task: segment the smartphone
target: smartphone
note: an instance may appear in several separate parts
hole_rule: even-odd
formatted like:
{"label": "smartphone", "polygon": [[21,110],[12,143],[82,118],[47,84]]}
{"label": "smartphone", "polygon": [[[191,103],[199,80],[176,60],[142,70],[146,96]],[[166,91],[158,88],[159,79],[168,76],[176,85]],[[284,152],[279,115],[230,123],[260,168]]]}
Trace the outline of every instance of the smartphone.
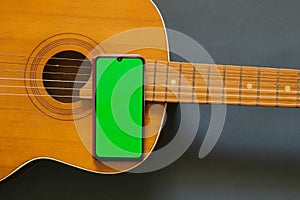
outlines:
{"label": "smartphone", "polygon": [[95,158],[101,161],[117,161],[124,160],[124,161],[141,159],[143,155],[143,140],[144,102],[144,68],[145,62],[143,58],[137,55],[101,55],[93,59],[94,79],[93,84],[94,104],[94,123],[93,127],[94,137],[94,144],[93,153]]}

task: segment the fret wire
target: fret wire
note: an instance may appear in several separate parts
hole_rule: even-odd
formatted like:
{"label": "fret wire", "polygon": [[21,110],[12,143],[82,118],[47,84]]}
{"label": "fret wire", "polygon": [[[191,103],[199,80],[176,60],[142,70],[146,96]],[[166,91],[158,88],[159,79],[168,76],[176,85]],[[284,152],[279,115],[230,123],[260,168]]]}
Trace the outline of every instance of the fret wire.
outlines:
{"label": "fret wire", "polygon": [[206,86],[207,84],[206,98],[206,102],[208,102],[209,98],[209,94],[210,80],[210,65],[208,65],[207,68],[208,71],[207,76],[207,82]]}
{"label": "fret wire", "polygon": [[280,70],[278,67],[277,72],[277,77],[276,84],[277,82],[276,87],[276,107],[280,106],[279,105],[279,89],[280,85],[279,81],[280,77]]}
{"label": "fret wire", "polygon": [[168,96],[168,78],[169,74],[168,76],[169,70],[169,66],[170,68],[169,63],[168,61],[167,63],[166,76],[166,80],[165,95],[165,99],[167,102]]}
{"label": "fret wire", "polygon": [[225,103],[225,95],[226,97],[225,93],[225,89],[226,75],[226,65],[224,65],[223,68],[223,83],[222,98],[222,102]]}
{"label": "fret wire", "polygon": [[192,100],[194,103],[195,97],[195,78],[196,68],[194,65],[193,72],[192,87]]}
{"label": "fret wire", "polygon": [[153,91],[152,99],[154,102],[155,97],[156,83],[156,74],[157,60],[154,64],[154,78],[153,82],[154,80]]}
{"label": "fret wire", "polygon": [[181,98],[180,92],[181,90],[181,86],[180,88],[181,84],[182,79],[181,81],[182,77],[182,63],[180,63],[179,68],[179,75],[178,90],[178,94],[179,92],[178,96],[179,102]]}
{"label": "fret wire", "polygon": [[300,70],[298,70],[297,77],[298,77],[297,86],[297,95],[296,99],[297,107],[300,108],[299,101],[300,93],[299,88],[300,90]]}
{"label": "fret wire", "polygon": [[242,89],[242,78],[243,72],[243,68],[241,65],[240,70],[240,79],[239,90],[240,88],[239,93],[239,105],[241,105],[241,101]]}
{"label": "fret wire", "polygon": [[256,105],[259,106],[259,105],[260,101],[259,103],[260,99],[260,77],[261,71],[259,67],[258,70],[258,76],[257,91],[257,96]]}

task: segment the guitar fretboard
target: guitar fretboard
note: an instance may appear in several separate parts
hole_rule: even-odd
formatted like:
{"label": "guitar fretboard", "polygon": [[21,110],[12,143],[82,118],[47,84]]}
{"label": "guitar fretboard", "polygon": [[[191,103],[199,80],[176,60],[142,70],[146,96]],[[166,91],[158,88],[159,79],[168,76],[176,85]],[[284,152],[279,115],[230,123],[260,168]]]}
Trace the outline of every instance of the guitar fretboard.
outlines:
{"label": "guitar fretboard", "polygon": [[145,68],[145,97],[147,101],[166,102],[174,102],[210,104],[226,104],[241,105],[264,106],[293,107],[299,107],[299,97],[300,75],[299,70],[290,69],[268,68],[241,66],[219,65],[196,64],[173,62],[147,61]]}

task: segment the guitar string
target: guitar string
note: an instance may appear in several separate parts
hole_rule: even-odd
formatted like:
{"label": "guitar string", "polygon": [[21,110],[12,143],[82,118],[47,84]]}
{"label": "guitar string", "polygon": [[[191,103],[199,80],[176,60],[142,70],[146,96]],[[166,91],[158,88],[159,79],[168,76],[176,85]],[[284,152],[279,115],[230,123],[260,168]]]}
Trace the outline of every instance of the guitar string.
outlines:
{"label": "guitar string", "polygon": [[26,63],[10,62],[6,62],[0,61],[0,65],[3,64],[8,65],[25,66],[26,64],[28,65],[43,66],[47,66],[56,68],[59,67],[66,68],[83,69],[91,69],[91,66],[93,65],[87,66],[89,65],[72,65],[56,64],[43,64],[39,63],[35,64],[31,63]]}
{"label": "guitar string", "polygon": [[0,71],[4,71],[16,73],[20,73],[24,74],[25,72],[28,73],[34,73],[39,75],[46,74],[60,75],[64,75],[79,76],[89,76],[92,74],[76,73],[60,72],[43,72],[29,71],[19,70],[15,70],[1,69],[0,67]]}
{"label": "guitar string", "polygon": [[[25,80],[31,81],[35,81],[48,82],[52,82],[56,83],[57,82],[61,83],[80,84],[88,85],[92,84],[92,82],[82,81],[59,80],[45,79],[27,79]],[[229,88],[227,87],[223,88],[223,86],[222,81],[213,81],[209,80],[211,85],[218,84],[216,85],[222,84],[222,86],[218,87],[219,89],[232,90],[250,90],[253,88]],[[170,87],[177,88],[186,88],[190,89],[207,88],[207,87],[200,86],[202,87],[196,86],[195,87],[189,86],[182,86],[176,85],[178,86],[173,86],[169,84],[168,86],[164,84],[156,84],[157,87],[163,86],[165,87],[172,88]],[[6,78],[0,77],[0,82],[4,80],[7,81],[13,81],[17,82],[19,81],[23,81],[26,79],[20,78]],[[288,84],[289,87],[287,92],[293,93],[294,92],[298,92],[292,89],[293,88],[299,86],[295,83],[296,84]],[[31,87],[33,86],[28,86],[12,84],[10,85],[6,84],[1,84],[4,88],[4,85],[7,87]],[[149,82],[145,82],[143,86],[154,86],[153,83]],[[262,87],[270,87],[270,85],[265,83],[260,83],[261,88]],[[62,90],[67,89],[73,89],[70,87],[57,87]],[[267,89],[269,90],[264,90],[264,91],[268,91],[272,92],[277,91],[277,90],[273,90]],[[273,82],[272,81],[272,86],[276,86],[278,84],[273,84]],[[251,84],[251,87],[254,87],[253,89],[255,89],[255,87],[256,86]],[[284,90],[278,90],[280,92],[282,91],[286,91],[285,87]],[[46,89],[49,87],[42,87]],[[248,83],[246,86],[247,87]],[[263,90],[262,90],[259,91],[263,91]]]}
{"label": "guitar string", "polygon": [[[88,91],[92,91],[92,89],[82,88],[76,88],[56,87],[48,87],[32,86],[28,86],[20,85],[22,86],[16,85],[1,85],[0,83],[0,89],[3,88],[20,88],[24,89],[28,88],[33,89],[41,89],[60,90],[67,90],[82,91],[80,90]],[[154,86],[158,87],[171,88],[177,89],[179,88],[195,90],[196,89],[207,89],[207,87],[201,86],[189,87],[191,86],[174,86],[162,84],[157,84]],[[257,90],[258,89],[254,89],[242,88],[243,89],[237,88],[232,88],[214,87],[209,87],[209,90],[213,91],[214,90],[242,91],[246,91],[251,92],[249,91],[256,92]],[[277,90],[267,90],[261,89],[260,92],[283,92],[289,94],[299,93],[297,92],[299,91],[295,91]],[[144,84],[145,87],[153,87],[154,85],[155,84]]]}
{"label": "guitar string", "polygon": [[46,59],[51,60],[49,59],[59,60],[74,61],[85,61],[88,59],[84,59],[68,58],[53,57],[37,56],[29,56],[25,55],[9,54],[0,54],[0,57],[13,57],[26,58],[30,59],[33,58],[42,59]]}
{"label": "guitar string", "polygon": [[[44,65],[42,64],[38,64],[36,65],[47,66],[52,66],[56,68],[60,67],[65,68],[91,69],[91,66],[87,67],[82,66],[64,65],[54,65],[48,64]],[[231,75],[235,76],[237,75],[233,72],[237,72],[237,74],[240,70],[240,67],[244,67],[242,66],[232,66],[235,68],[239,68],[237,69],[231,70],[231,72],[228,72],[228,68],[226,74],[227,76]],[[184,69],[182,74],[193,74],[193,72],[185,72],[186,69],[190,68],[192,69],[197,68],[196,64],[195,66],[186,66],[182,69]],[[224,69],[222,68],[219,69],[216,67],[217,72],[216,72],[210,73],[210,77],[214,73],[216,74],[216,76],[221,74],[222,72],[223,74]],[[270,78],[270,75],[269,77],[266,75],[270,74],[272,75],[271,79],[272,78],[276,72],[264,72],[265,76],[261,76],[259,77],[266,78]],[[281,74],[281,79],[286,77],[284,75],[288,76],[287,79],[290,79],[291,74]],[[13,64],[20,65],[22,66],[26,64],[22,63],[12,63],[4,62],[4,64]],[[167,67],[171,67],[164,64],[157,64],[160,65],[165,68]],[[156,70],[156,72],[166,73],[165,72],[165,70],[159,71],[161,70]],[[247,77],[253,77],[257,78],[259,76],[247,75]],[[265,68],[257,68],[257,70],[262,70]],[[220,66],[231,66],[229,65],[217,65]],[[203,75],[207,75],[208,74],[202,73],[199,74]],[[202,70],[203,71],[200,67],[198,70],[198,72]],[[172,72],[172,71],[168,73],[179,73],[177,72]],[[30,71],[23,71],[24,73]],[[148,67],[151,64],[147,64]],[[271,68],[272,69],[278,69],[276,68]],[[0,64],[2,63],[3,65],[3,62],[0,62]],[[147,70],[150,72],[151,72],[151,70]],[[7,69],[3,69],[1,70],[5,70]],[[202,64],[197,64],[199,65],[201,65]],[[267,68],[267,69],[271,69],[269,68]],[[22,70],[17,70],[20,71]],[[299,70],[294,70],[297,71]]]}
{"label": "guitar string", "polygon": [[[34,56],[21,55],[13,54],[0,54],[0,57],[14,57],[31,58],[48,59],[48,60],[52,59],[53,60],[60,60],[73,61],[77,61],[86,62],[90,60],[86,59],[88,58],[84,59],[64,58],[56,57]],[[149,62],[157,63],[157,65],[165,65],[168,63],[172,63],[180,65],[180,63],[184,64],[185,62],[169,61],[164,61],[150,60],[145,61],[148,63]],[[208,66],[208,65],[213,66],[223,66],[225,65],[217,64],[207,64],[191,63],[185,63],[191,65],[192,65],[191,67],[202,65],[203,68],[203,65]],[[246,66],[230,65],[226,65],[224,66],[239,67],[252,67],[257,68],[257,66]],[[191,66],[184,66],[186,67],[190,67]],[[294,70],[296,69],[292,69],[290,70]],[[25,65],[26,63],[22,64]],[[77,67],[79,66],[74,66]],[[264,68],[263,66],[262,69]],[[126,55],[125,53],[124,55]],[[274,67],[273,69],[275,69]],[[164,64],[161,64],[162,63]]]}
{"label": "guitar string", "polygon": [[[202,100],[196,100],[198,101],[193,100],[191,101],[183,101],[180,103],[188,103],[215,104],[223,105],[225,104],[238,105],[238,101],[237,103],[231,102],[224,102],[221,100],[208,100],[210,101]],[[62,116],[71,116],[75,117],[80,116],[78,117],[87,116],[91,116],[92,112],[86,114],[74,113],[69,114],[61,113],[60,114],[52,113],[49,112],[51,116],[57,116],[61,117]],[[35,109],[26,108],[16,107],[5,107],[1,108],[0,106],[0,109],[9,110],[37,110]],[[297,107],[297,105],[296,104],[292,104],[284,103],[281,102],[277,105],[280,107]],[[258,106],[272,106],[272,107],[276,106],[276,103],[266,102],[260,102],[260,104],[258,104]],[[242,100],[241,105],[251,105],[251,102],[243,102]],[[254,103],[253,101],[253,105],[257,105],[255,101]],[[160,102],[166,102],[164,101],[157,101]],[[147,101],[147,100],[145,101],[150,102],[152,101]],[[165,98],[161,99],[164,100],[164,99]],[[92,109],[92,107],[89,108]]]}
{"label": "guitar string", "polygon": [[[58,95],[51,95],[38,94],[40,95],[34,94],[26,94],[6,93],[0,93],[0,96],[16,96],[21,97],[19,96],[30,97],[47,97],[66,98],[87,99],[92,99],[92,96],[77,96],[70,95],[66,96]],[[202,102],[207,102],[205,98],[206,94],[207,93],[195,93],[195,96],[198,97],[202,95],[203,96],[203,100],[190,100],[180,99],[183,101],[189,102],[191,103],[204,101]],[[209,94],[209,97],[214,100],[209,101],[211,102],[222,101],[223,94]],[[273,96],[260,96],[260,98],[267,100],[274,100],[274,102],[266,102],[272,104],[276,104],[275,100],[276,96],[275,95]],[[279,100],[288,101],[294,101],[296,102],[296,98],[288,97],[280,97]],[[159,99],[161,99],[163,103],[164,102],[167,102],[172,100],[170,96],[166,99],[163,97],[161,98],[155,98],[154,101],[159,101],[160,103]],[[230,95],[226,95],[223,97],[230,98],[239,98],[239,95],[235,95],[229,94]],[[253,100],[256,100],[257,96],[255,95],[242,96],[245,98],[253,98]],[[151,95],[154,93],[150,92],[145,92],[145,95]],[[153,94],[166,94],[163,92],[156,92]],[[191,97],[191,93],[181,93],[181,95],[186,94]],[[179,93],[171,93],[168,95],[179,95]],[[249,103],[249,101],[247,102],[244,99],[242,99],[245,103]],[[238,103],[238,99],[236,103],[237,105]],[[265,104],[265,102],[260,102],[264,104]],[[228,102],[226,100],[224,103]],[[288,104],[286,105],[290,105],[292,104]],[[292,103],[295,104],[297,104],[296,103]],[[177,101],[180,102],[182,101]]]}
{"label": "guitar string", "polygon": [[[233,73],[234,71],[238,73],[240,72],[240,67],[244,67],[246,66],[241,66],[223,65],[219,65],[211,64],[213,65],[205,64],[196,64],[188,63],[192,66],[185,66],[184,69],[191,68],[191,69],[196,68],[197,70],[197,66],[202,65],[201,67],[203,67],[203,65],[208,66],[216,66],[217,69],[216,70],[220,72],[224,69],[220,68],[219,70],[217,66],[228,66],[233,67],[238,69],[231,69],[232,73],[235,77],[236,75],[237,74]],[[55,65],[47,64],[46,66],[49,66],[57,67],[61,66],[63,67],[78,68],[85,69],[83,68],[91,69],[91,67],[78,66],[68,65]],[[276,72],[270,72],[264,71],[265,77],[265,78],[269,78],[271,77],[266,76],[268,73],[272,75],[272,79]],[[167,64],[167,63],[171,63],[173,62],[162,61],[160,62],[165,62],[165,64],[158,63],[157,65],[160,65],[164,67],[168,67]],[[262,68],[254,67],[258,69],[256,70],[260,70],[262,71],[265,69],[272,69],[276,70],[278,68]],[[10,63],[13,64],[22,65],[22,66],[26,64],[24,63]],[[291,74],[285,74],[288,76],[287,79],[291,80]],[[194,74],[191,72],[184,72],[181,74]],[[251,77],[258,78],[258,76],[248,75],[246,76]],[[284,76],[284,74],[280,74],[281,78],[281,80]],[[172,63],[177,63],[178,65],[183,62],[174,62]],[[62,58],[56,58],[59,59],[68,60],[68,59]],[[161,72],[163,73],[165,71],[158,71],[157,69],[157,72]],[[81,60],[79,59],[70,59],[71,60]],[[9,62],[4,62],[5,64],[9,64]],[[44,66],[46,65],[41,64],[37,64],[37,65],[41,65]],[[152,64],[148,63],[147,66],[151,65]],[[293,70],[297,71],[299,70],[291,69],[289,70]],[[147,62],[152,62],[148,60],[147,60]],[[199,71],[203,70],[199,68]],[[229,75],[227,71],[226,75]],[[293,80],[298,80],[299,78],[295,79]],[[206,75],[204,74],[200,73],[203,75]],[[175,67],[173,66],[172,66],[170,67]],[[259,77],[264,77],[262,76],[261,76]],[[1,61],[0,63],[1,65]]]}
{"label": "guitar string", "polygon": [[[78,117],[82,118],[81,117],[91,116],[92,112],[83,114],[71,113],[70,114],[60,113],[62,114],[50,113],[51,112],[47,113],[46,111],[46,115],[56,116],[59,117],[63,116],[65,117],[72,116],[76,118]],[[31,110],[26,108],[19,109],[21,108],[0,108],[0,109],[13,110]]]}
{"label": "guitar string", "polygon": [[88,84],[92,84],[92,82],[82,81],[77,81],[65,80],[61,80],[45,79],[40,79],[24,78],[26,79],[22,78],[10,78],[0,77],[0,82],[1,80],[14,81],[35,81],[48,82],[52,82],[67,83],[79,83]]}
{"label": "guitar string", "polygon": [[[57,95],[41,94],[15,93],[0,93],[0,96],[28,96],[47,97],[67,98],[74,98],[89,99],[92,97],[90,96],[70,95]],[[240,95],[234,94],[224,94],[226,95],[220,94],[211,94],[210,92],[209,96],[212,97],[214,96],[219,97],[233,97],[237,98],[241,96]],[[289,100],[296,101],[296,99],[292,97],[288,96],[282,96],[284,97],[279,97],[280,100]],[[145,91],[145,95],[150,94],[150,95],[157,94],[165,94],[165,92],[153,92]],[[266,96],[260,95],[260,98],[265,98],[272,99],[277,97],[277,95],[270,95]],[[256,95],[251,95],[247,94],[249,95],[242,95],[242,98],[255,98],[258,96]],[[203,93],[195,92],[194,95],[197,96],[206,95],[206,93],[204,91]],[[183,95],[191,96],[191,93],[184,92],[180,92],[180,95],[185,96]],[[172,92],[169,94],[174,95],[179,95],[179,93],[177,92]]]}
{"label": "guitar string", "polygon": [[[0,54],[0,57],[16,57],[29,58],[27,59],[31,58],[48,59],[48,60],[52,59],[53,60],[58,60],[75,61],[79,61],[83,62],[86,61],[90,61],[86,58],[87,59],[82,59],[66,58],[54,57],[36,56],[16,55],[18,54]],[[206,65],[214,66],[219,64],[202,64],[190,63],[186,63],[193,66]],[[176,63],[178,64],[183,63],[185,62],[168,61],[159,61],[159,62],[164,63]],[[157,61],[153,60],[147,60],[147,62],[156,62],[160,65],[161,64]],[[241,66],[227,65],[226,66],[240,67]],[[248,66],[246,67],[250,67],[252,66]],[[243,65],[242,67],[244,67]],[[253,67],[255,67],[254,65]]]}
{"label": "guitar string", "polygon": [[74,88],[58,87],[47,87],[31,86],[27,86],[21,85],[23,86],[11,85],[1,85],[0,83],[0,89],[3,88],[19,88],[26,89],[24,88],[37,89],[42,89],[57,90],[66,90],[79,91],[83,90],[86,91],[90,91],[93,89],[78,88]]}
{"label": "guitar string", "polygon": [[[213,64],[215,65],[205,64],[196,64],[186,63],[190,65],[191,66],[184,66],[184,69],[192,68],[191,69],[199,67],[199,70],[203,68],[203,67],[214,66],[217,68],[217,70],[221,71],[223,66],[228,67],[234,68],[238,68],[237,71],[239,70],[240,67],[250,67],[248,66],[241,66],[227,65]],[[90,69],[91,69],[91,65],[87,66],[88,65],[79,65],[81,66],[73,65],[54,64],[44,64],[38,63],[33,65],[40,66],[50,66],[54,67],[71,68]],[[175,68],[176,67],[169,64],[174,63],[178,64],[176,65],[185,64],[181,62],[165,62],[164,64],[160,63],[157,64],[158,66]],[[5,62],[1,61],[0,64],[17,65],[23,66],[27,64],[27,65],[31,65],[34,63],[27,63],[9,62]],[[262,69],[260,70],[267,69],[277,69],[279,68],[260,67],[261,68],[252,66],[254,67],[252,68]],[[148,67],[148,68],[152,65],[154,66],[154,63],[152,64],[150,64],[150,62],[154,62],[156,61],[151,61],[147,60],[146,63],[146,67]],[[296,69],[286,69],[289,70],[298,70]],[[222,67],[220,68],[218,69],[218,67]],[[180,66],[175,66],[178,67]]]}
{"label": "guitar string", "polygon": [[[29,71],[19,70],[1,69],[0,67],[0,71],[14,72],[19,73],[27,73],[44,74],[64,75],[81,76],[90,76],[91,74],[80,73],[76,73],[58,72],[43,72]],[[300,78],[296,79],[291,78],[290,75],[291,74],[281,74],[280,76],[280,80],[284,80],[286,79],[290,81],[291,80],[300,80]],[[226,76],[227,78],[231,78],[232,77],[236,78],[237,74],[233,73],[228,73],[227,71]],[[270,75],[269,77],[265,76],[259,76],[260,78],[264,78],[272,80],[277,80],[277,77],[273,76],[271,77]],[[244,75],[240,76],[243,78],[258,78],[258,76]],[[217,77],[222,76],[221,73],[210,73],[209,75],[212,77],[216,76]],[[158,70],[155,72],[162,73],[157,75],[160,75],[165,76],[167,72]],[[206,76],[209,74],[205,73],[197,73],[202,76]],[[187,75],[187,74],[191,75],[194,73],[189,73],[183,72],[182,75]],[[178,73],[176,72],[170,72],[167,74],[174,74],[178,75]],[[154,72],[154,70],[145,70],[145,72]]]}
{"label": "guitar string", "polygon": [[[41,72],[29,71],[17,70],[1,69],[0,67],[0,71],[4,71],[20,73],[26,73],[24,72],[30,73],[34,73],[39,75],[46,74],[63,75],[82,76],[90,76],[90,74],[71,73],[61,72]],[[255,79],[259,77],[261,78],[268,79],[263,81],[265,82],[277,81],[278,81],[278,78],[274,76],[270,77],[272,76],[266,77],[268,76],[257,76],[241,75],[242,79],[249,78],[255,78]],[[289,81],[295,81],[300,80],[300,78],[294,79],[290,77],[291,76],[287,74],[286,73],[287,77],[283,76],[283,74],[281,74],[279,80],[282,81],[288,80]],[[231,74],[233,75],[227,73],[226,76],[227,80],[228,79],[232,78],[237,79],[237,74]],[[209,73],[210,76],[213,80],[213,77],[219,77],[223,76],[219,74]],[[156,71],[159,72],[157,76],[161,76],[160,75],[164,77],[166,75],[165,72],[161,71]],[[174,74],[178,75],[180,73],[174,72],[169,72],[170,75]],[[182,73],[183,76],[188,74],[191,75],[194,73]],[[200,74],[199,72],[199,75],[204,76],[209,74],[205,73]],[[0,79],[2,78],[6,80],[9,80],[9,78],[5,77],[0,77]],[[148,72],[155,72],[150,70],[145,70],[146,74]],[[27,78],[22,78],[25,81],[30,79]],[[62,80],[55,80],[56,82],[60,82]],[[47,81],[47,79],[42,79],[45,81]],[[15,78],[11,78],[12,80]],[[160,79],[163,80],[165,79]]]}

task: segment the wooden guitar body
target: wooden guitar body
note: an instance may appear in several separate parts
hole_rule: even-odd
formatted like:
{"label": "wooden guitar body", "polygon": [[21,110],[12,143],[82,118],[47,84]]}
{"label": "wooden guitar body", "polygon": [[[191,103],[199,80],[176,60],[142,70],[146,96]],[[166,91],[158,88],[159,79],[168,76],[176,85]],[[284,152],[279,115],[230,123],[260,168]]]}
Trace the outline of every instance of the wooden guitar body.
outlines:
{"label": "wooden guitar body", "polygon": [[[137,53],[150,60],[168,60],[167,42],[162,19],[157,9],[151,1],[131,0],[116,0],[112,1],[94,0],[71,1],[67,0],[43,1],[34,0],[28,1],[11,0],[2,2],[0,10],[0,121],[0,180],[4,179],[26,163],[41,158],[48,158],[90,171],[102,173],[117,173],[129,170],[140,162],[102,163],[94,159],[91,153],[92,145],[92,101],[78,98],[78,93],[89,79],[91,71],[89,62],[77,63],[86,56],[89,60],[98,53]],[[146,126],[144,146],[145,158],[153,149],[159,135],[166,104],[162,103],[157,106],[147,102],[145,122]],[[146,27],[155,27],[160,29],[154,37],[151,32],[147,32],[132,42],[132,38],[127,40],[123,37],[112,42],[105,43],[109,38],[125,31]],[[150,48],[146,45],[150,42],[159,45],[160,49]],[[129,52],[120,52],[120,49],[133,49]],[[79,65],[83,65],[83,70],[78,70]],[[84,77],[79,77],[80,73],[84,73]],[[148,114],[152,105],[151,116]],[[74,84],[77,80],[81,84]],[[70,96],[77,96],[71,99]]]}

